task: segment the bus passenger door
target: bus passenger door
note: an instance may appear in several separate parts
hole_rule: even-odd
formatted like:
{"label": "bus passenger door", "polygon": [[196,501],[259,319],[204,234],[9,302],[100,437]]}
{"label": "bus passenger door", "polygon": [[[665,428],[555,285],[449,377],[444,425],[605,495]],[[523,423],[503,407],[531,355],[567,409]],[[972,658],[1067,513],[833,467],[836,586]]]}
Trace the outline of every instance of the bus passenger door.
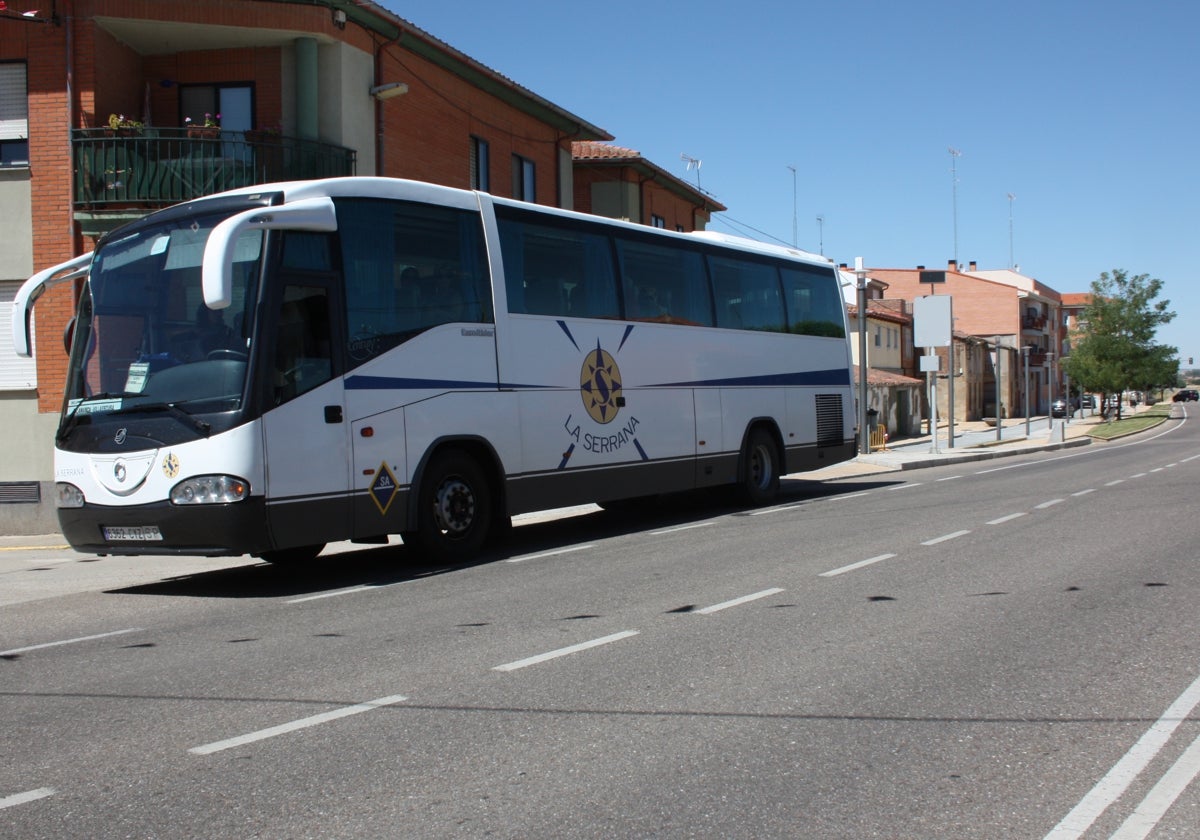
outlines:
{"label": "bus passenger door", "polygon": [[315,545],[349,537],[349,424],[345,421],[344,393],[337,337],[337,299],[328,280],[321,277],[287,277],[273,306],[268,309],[268,329],[263,333],[266,358],[262,360],[264,409],[263,418],[263,443],[267,489],[267,513],[273,539],[277,547]]}

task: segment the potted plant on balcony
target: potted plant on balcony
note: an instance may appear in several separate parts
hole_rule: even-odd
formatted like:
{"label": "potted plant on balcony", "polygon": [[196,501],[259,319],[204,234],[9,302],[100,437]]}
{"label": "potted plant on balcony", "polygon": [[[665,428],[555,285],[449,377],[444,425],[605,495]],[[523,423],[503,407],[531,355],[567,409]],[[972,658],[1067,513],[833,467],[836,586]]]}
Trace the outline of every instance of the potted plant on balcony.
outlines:
{"label": "potted plant on balcony", "polygon": [[125,137],[136,136],[141,134],[143,126],[142,122],[127,117],[123,114],[111,113],[108,118],[108,125],[105,134],[109,136]]}
{"label": "potted plant on balcony", "polygon": [[215,139],[219,137],[221,130],[220,126],[221,114],[205,113],[203,123],[198,125],[189,117],[185,117],[185,126],[187,130],[187,137],[195,139]]}

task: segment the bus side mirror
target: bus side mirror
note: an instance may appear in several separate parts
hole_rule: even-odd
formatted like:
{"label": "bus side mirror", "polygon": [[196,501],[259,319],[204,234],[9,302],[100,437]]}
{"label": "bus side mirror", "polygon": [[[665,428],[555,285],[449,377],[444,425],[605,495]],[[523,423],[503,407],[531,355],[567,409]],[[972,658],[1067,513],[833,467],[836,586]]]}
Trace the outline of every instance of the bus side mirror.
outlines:
{"label": "bus side mirror", "polygon": [[77,316],[72,316],[68,321],[64,328],[63,335],[64,348],[67,354],[70,354],[72,343],[77,321]]}
{"label": "bus side mirror", "polygon": [[258,229],[282,229],[332,232],[337,230],[336,208],[329,197],[302,200],[278,206],[258,207],[235,215],[219,223],[210,234],[203,253],[201,280],[205,304],[211,309],[222,309],[228,307],[232,300],[233,261],[238,240],[244,231]]}

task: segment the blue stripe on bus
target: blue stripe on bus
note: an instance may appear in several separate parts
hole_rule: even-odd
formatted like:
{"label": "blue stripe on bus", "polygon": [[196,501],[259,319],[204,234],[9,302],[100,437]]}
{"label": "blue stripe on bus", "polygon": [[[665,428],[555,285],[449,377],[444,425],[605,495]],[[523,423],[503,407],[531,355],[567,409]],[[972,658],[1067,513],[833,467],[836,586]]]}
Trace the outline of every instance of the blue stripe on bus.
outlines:
{"label": "blue stripe on bus", "polygon": [[558,468],[560,470],[565,469],[568,461],[573,453],[576,445],[572,442],[563,456]]}
{"label": "blue stripe on bus", "polygon": [[851,384],[849,372],[844,367],[819,371],[795,372],[681,382],[673,383],[663,383],[642,387],[734,387],[757,386],[838,386]]}
{"label": "blue stripe on bus", "polygon": [[[851,384],[848,372],[844,369],[832,369],[820,371],[785,373],[632,386],[626,388],[644,388],[786,386],[842,386]],[[565,386],[518,383],[500,383],[490,380],[485,381],[354,375],[347,378],[345,384],[346,390],[425,390],[429,389],[452,390],[469,389],[538,390],[563,389]]]}

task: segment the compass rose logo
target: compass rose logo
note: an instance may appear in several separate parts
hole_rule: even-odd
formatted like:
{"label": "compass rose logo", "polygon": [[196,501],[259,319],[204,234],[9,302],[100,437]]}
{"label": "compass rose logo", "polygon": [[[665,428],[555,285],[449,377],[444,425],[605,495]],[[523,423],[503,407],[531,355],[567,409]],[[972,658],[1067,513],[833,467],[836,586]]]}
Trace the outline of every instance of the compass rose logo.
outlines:
{"label": "compass rose logo", "polygon": [[585,409],[591,418],[601,424],[606,424],[614,420],[619,411],[622,392],[621,377],[619,369],[613,357],[601,347],[598,340],[596,349],[585,356],[580,375],[580,392]]}

